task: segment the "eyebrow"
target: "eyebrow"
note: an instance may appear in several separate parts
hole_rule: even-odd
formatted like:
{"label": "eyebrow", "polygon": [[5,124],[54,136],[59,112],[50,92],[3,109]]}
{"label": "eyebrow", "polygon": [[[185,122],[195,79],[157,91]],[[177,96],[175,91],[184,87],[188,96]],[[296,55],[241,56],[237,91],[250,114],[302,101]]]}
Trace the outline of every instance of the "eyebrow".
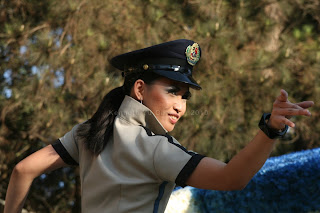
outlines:
{"label": "eyebrow", "polygon": [[179,86],[173,85],[168,86],[172,88],[169,89],[175,89],[176,92],[177,90],[177,92],[181,90],[181,88]]}
{"label": "eyebrow", "polygon": [[[169,90],[175,90],[173,91],[177,92],[181,91],[181,87],[178,86],[174,84],[170,84],[169,86],[168,84]],[[189,99],[192,95],[190,91],[189,90],[188,88],[187,91],[181,96],[185,99]]]}
{"label": "eyebrow", "polygon": [[[182,96],[183,99],[190,99],[190,98],[192,95],[190,91],[188,89]],[[181,91],[181,87],[174,85],[170,85],[171,89],[173,89],[177,92]]]}

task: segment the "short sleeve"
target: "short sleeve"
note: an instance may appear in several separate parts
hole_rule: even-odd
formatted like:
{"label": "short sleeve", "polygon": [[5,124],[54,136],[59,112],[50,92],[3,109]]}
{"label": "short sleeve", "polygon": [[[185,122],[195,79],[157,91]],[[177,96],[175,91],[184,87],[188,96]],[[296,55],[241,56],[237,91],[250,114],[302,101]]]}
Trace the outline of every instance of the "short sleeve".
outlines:
{"label": "short sleeve", "polygon": [[182,146],[174,139],[168,135],[166,137],[162,137],[155,150],[154,159],[154,165],[156,172],[160,179],[167,181],[174,182],[178,185],[184,187],[187,180],[199,163],[204,156],[191,151],[187,150]]}
{"label": "short sleeve", "polygon": [[75,136],[78,125],[76,125],[71,131],[67,133],[62,137],[55,141],[52,145],[55,150],[63,160],[66,164],[71,165],[78,165],[79,161],[79,150],[77,142]]}

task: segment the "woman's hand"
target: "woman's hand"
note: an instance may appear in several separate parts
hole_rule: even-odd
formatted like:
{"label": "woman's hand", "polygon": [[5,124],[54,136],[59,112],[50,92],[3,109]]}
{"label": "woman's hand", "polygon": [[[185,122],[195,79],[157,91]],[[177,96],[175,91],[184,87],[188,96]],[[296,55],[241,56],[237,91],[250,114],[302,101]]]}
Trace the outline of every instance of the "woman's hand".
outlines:
{"label": "woman's hand", "polygon": [[[263,165],[271,153],[276,140],[271,139],[261,131],[259,131],[252,141],[226,164],[214,159],[206,157],[202,159],[187,181],[187,185],[200,188],[215,190],[238,190],[244,188],[255,174],[256,174]],[[289,120],[292,116],[301,115],[310,116],[311,114],[307,109],[314,105],[313,101],[306,101],[299,103],[291,103],[288,99],[288,95],[285,90],[281,90],[281,94],[277,98],[273,105],[273,109],[268,124],[270,128],[281,130],[287,125],[291,127],[296,126],[293,122]]]}
{"label": "woman's hand", "polygon": [[308,109],[310,107],[314,105],[314,101],[305,101],[298,103],[291,103],[288,99],[288,93],[284,90],[282,88],[281,93],[273,104],[273,107],[272,111],[271,116],[268,122],[268,125],[270,128],[279,130],[284,129],[286,124],[287,125],[292,128],[296,126],[295,125],[292,121],[288,120],[293,116],[298,115],[311,116],[311,114]]}

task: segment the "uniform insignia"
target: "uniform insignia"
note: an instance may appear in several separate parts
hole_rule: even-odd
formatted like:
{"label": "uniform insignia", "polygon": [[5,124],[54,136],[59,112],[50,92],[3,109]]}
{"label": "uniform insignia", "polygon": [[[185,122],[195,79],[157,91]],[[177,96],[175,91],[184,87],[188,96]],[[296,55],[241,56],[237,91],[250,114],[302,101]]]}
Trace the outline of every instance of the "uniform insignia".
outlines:
{"label": "uniform insignia", "polygon": [[193,43],[193,44],[191,47],[190,45],[186,48],[186,52],[185,52],[187,59],[188,63],[193,66],[199,61],[200,57],[200,49],[198,44],[197,43]]}

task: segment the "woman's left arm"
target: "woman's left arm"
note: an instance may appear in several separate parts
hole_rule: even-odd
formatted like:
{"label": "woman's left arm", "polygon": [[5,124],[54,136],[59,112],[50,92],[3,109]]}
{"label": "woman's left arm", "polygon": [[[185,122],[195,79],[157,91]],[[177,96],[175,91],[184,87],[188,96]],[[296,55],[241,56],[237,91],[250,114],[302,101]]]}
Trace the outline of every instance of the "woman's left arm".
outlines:
{"label": "woman's left arm", "polygon": [[[202,159],[188,180],[187,185],[193,186],[199,188],[218,190],[236,190],[243,189],[264,164],[272,151],[275,141],[274,139],[270,139],[265,133],[260,130],[257,134],[247,146],[243,149],[226,164],[218,160],[206,157],[207,158]],[[296,104],[288,102],[288,95],[285,90],[281,90],[281,94],[277,98],[273,105],[273,109],[268,124],[269,128],[282,130],[287,125],[292,127],[296,125],[288,119],[292,116],[300,115],[309,116],[312,114],[306,109],[313,105],[313,101],[306,101]]]}
{"label": "woman's left arm", "polygon": [[61,167],[67,166],[51,145],[45,147],[29,156],[17,164],[13,170],[10,180],[6,195],[4,213],[8,213],[21,212],[30,187],[34,179],[40,175],[47,172],[52,171]]}

